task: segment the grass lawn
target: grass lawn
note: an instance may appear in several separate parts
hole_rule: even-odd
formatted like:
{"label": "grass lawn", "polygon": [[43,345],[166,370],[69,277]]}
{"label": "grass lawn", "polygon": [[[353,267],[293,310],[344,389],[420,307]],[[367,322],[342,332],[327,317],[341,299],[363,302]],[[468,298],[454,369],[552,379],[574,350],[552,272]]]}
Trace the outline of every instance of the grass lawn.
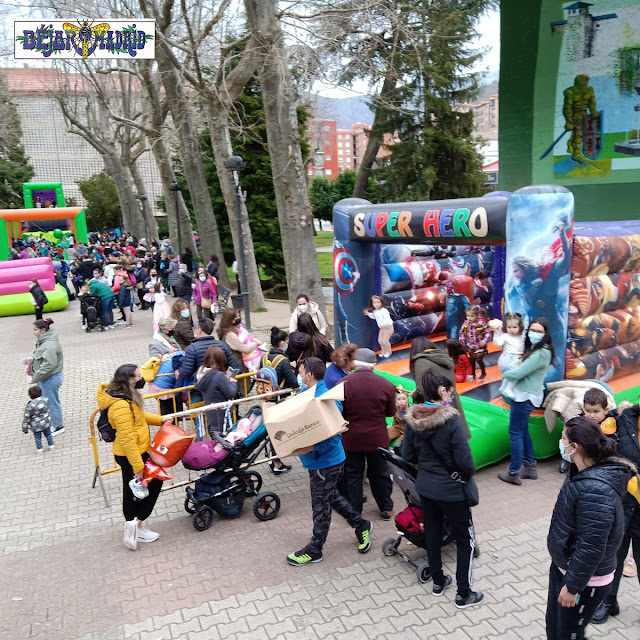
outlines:
{"label": "grass lawn", "polygon": [[316,248],[321,247],[328,247],[332,246],[333,242],[333,231],[318,231],[316,236],[314,236],[315,244]]}
{"label": "grass lawn", "polygon": [[320,275],[323,278],[333,278],[333,253],[318,253],[317,256],[319,265]]}

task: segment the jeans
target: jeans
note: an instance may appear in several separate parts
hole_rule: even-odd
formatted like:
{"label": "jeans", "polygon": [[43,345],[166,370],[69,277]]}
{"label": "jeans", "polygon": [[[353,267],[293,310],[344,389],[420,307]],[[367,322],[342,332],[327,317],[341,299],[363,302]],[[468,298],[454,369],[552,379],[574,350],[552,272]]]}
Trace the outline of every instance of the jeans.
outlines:
{"label": "jeans", "polygon": [[546,615],[546,626],[547,640],[585,640],[585,629],[591,620],[596,609],[606,597],[611,588],[611,584],[600,587],[587,587],[579,594],[580,598],[575,607],[562,607],[558,602],[558,597],[564,584],[564,577],[558,568],[552,563],[550,568],[548,597]]}
{"label": "jeans", "polygon": [[510,473],[518,473],[522,467],[523,460],[529,464],[533,464],[535,462],[533,445],[528,426],[530,416],[534,408],[533,404],[528,400],[521,402],[511,401],[511,407],[509,429],[509,434],[511,445],[511,460],[509,468]]}
{"label": "jeans", "polygon": [[47,428],[46,430],[33,432],[34,437],[37,449],[40,450],[42,449],[42,435],[44,434],[46,438],[48,446],[50,447],[54,445],[53,437],[51,433],[51,429]]}
{"label": "jeans", "polygon": [[313,531],[311,540],[307,546],[314,553],[321,553],[329,532],[332,514],[332,509],[344,517],[352,528],[364,527],[366,522],[354,509],[347,499],[338,492],[337,486],[343,471],[343,463],[334,466],[318,470],[309,470],[313,523]]}
{"label": "jeans", "polygon": [[102,312],[103,316],[103,323],[104,327],[110,326],[114,324],[114,317],[113,312],[115,300],[115,297],[111,297],[111,298],[101,301]]}
{"label": "jeans", "polygon": [[434,584],[444,585],[444,573],[442,569],[441,551],[443,532],[443,523],[445,516],[457,548],[456,575],[457,593],[463,599],[468,596],[473,584],[473,558],[475,546],[475,539],[471,511],[465,502],[447,502],[437,501],[421,496],[422,507],[424,516],[425,546]]}
{"label": "jeans", "polygon": [[63,383],[64,377],[63,372],[59,372],[42,381],[36,383],[42,391],[42,395],[49,399],[50,407],[50,414],[54,431],[64,425],[63,420],[62,409],[59,397],[59,389]]}
{"label": "jeans", "polygon": [[390,512],[393,508],[393,503],[391,496],[393,486],[390,478],[386,461],[376,451],[371,452],[346,452],[346,459],[344,465],[344,474],[340,483],[340,493],[346,497],[358,514],[362,512],[363,482],[364,478],[365,462],[367,467],[367,477],[369,478],[371,491],[380,511]]}

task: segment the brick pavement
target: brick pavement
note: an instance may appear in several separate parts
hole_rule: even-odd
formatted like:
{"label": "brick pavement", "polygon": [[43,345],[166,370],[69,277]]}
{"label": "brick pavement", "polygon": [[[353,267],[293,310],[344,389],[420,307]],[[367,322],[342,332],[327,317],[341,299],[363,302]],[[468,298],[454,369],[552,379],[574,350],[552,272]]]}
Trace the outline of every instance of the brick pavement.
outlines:
{"label": "brick pavement", "polygon": [[[120,478],[114,474],[105,478],[112,507],[105,508],[98,488],[91,490],[92,464],[87,425],[98,383],[107,380],[119,363],[145,361],[151,333],[150,314],[135,312],[133,329],[87,334],[81,331],[77,302],[66,311],[53,315],[65,354],[65,383],[61,392],[67,432],[57,438],[55,451],[36,458],[33,436],[20,433],[20,420],[27,393],[19,358],[32,352],[31,318],[1,318],[6,357],[0,380],[6,390],[3,420],[3,485],[0,528],[0,640],[39,638],[49,640],[130,640],[301,639],[417,638],[478,639],[504,638],[518,640],[544,637],[543,627],[548,563],[545,541],[549,515],[562,479],[554,462],[540,464],[541,480],[516,489],[495,479],[496,467],[478,473],[482,502],[473,512],[482,552],[475,569],[476,588],[486,592],[486,605],[462,612],[453,607],[453,591],[438,600],[430,594],[430,585],[420,585],[409,565],[381,554],[381,541],[394,534],[394,525],[379,520],[370,499],[364,510],[375,522],[373,549],[364,557],[356,552],[353,533],[336,515],[322,563],[298,569],[286,565],[285,554],[305,544],[310,532],[310,509],[306,475],[296,460],[292,473],[276,478],[265,472],[265,489],[278,491],[282,499],[281,513],[273,522],[261,523],[252,514],[249,500],[240,518],[224,521],[218,518],[207,532],[196,532],[183,508],[184,489],[163,492],[152,519],[161,539],[132,553],[121,545]],[[624,579],[621,589],[622,614],[603,627],[591,627],[591,638],[637,640],[640,615],[636,582]],[[452,548],[445,550],[446,566],[454,570]],[[100,447],[103,461],[108,461],[109,446]],[[414,548],[409,554],[422,559],[425,552]]]}

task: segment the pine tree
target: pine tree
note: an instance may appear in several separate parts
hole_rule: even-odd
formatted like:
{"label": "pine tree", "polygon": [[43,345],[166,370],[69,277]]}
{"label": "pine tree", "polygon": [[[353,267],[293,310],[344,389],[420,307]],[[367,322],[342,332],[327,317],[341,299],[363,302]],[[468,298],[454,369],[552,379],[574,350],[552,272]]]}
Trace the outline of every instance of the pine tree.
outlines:
{"label": "pine tree", "polygon": [[17,110],[10,97],[6,77],[0,73],[0,208],[22,208],[24,204],[22,189],[22,184],[31,180],[35,172],[28,159],[21,143],[22,133],[20,118]]}

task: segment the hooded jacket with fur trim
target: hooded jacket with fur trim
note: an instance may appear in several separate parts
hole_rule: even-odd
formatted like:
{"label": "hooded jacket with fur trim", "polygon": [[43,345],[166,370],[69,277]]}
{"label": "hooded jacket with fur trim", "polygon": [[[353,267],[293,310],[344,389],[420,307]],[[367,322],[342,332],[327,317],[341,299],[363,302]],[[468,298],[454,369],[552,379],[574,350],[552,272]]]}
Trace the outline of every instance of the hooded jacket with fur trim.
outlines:
{"label": "hooded jacket with fur trim", "polygon": [[605,576],[614,572],[616,568],[616,555],[623,537],[624,517],[621,497],[627,492],[627,483],[635,467],[625,459],[614,457],[580,471],[572,464],[568,477],[560,491],[554,509],[547,539],[547,546],[553,563],[566,572],[565,583],[569,592],[574,594],[583,591],[593,576]]}
{"label": "hooded jacket with fur trim", "polygon": [[416,484],[416,489],[420,496],[443,502],[464,502],[465,497],[462,485],[450,477],[450,473],[440,462],[439,457],[450,467],[457,470],[463,477],[470,477],[469,483],[474,482],[471,477],[476,470],[464,427],[459,413],[454,407],[436,404],[415,404],[407,409],[405,429],[402,450],[402,457],[409,462],[418,464],[418,474]]}

